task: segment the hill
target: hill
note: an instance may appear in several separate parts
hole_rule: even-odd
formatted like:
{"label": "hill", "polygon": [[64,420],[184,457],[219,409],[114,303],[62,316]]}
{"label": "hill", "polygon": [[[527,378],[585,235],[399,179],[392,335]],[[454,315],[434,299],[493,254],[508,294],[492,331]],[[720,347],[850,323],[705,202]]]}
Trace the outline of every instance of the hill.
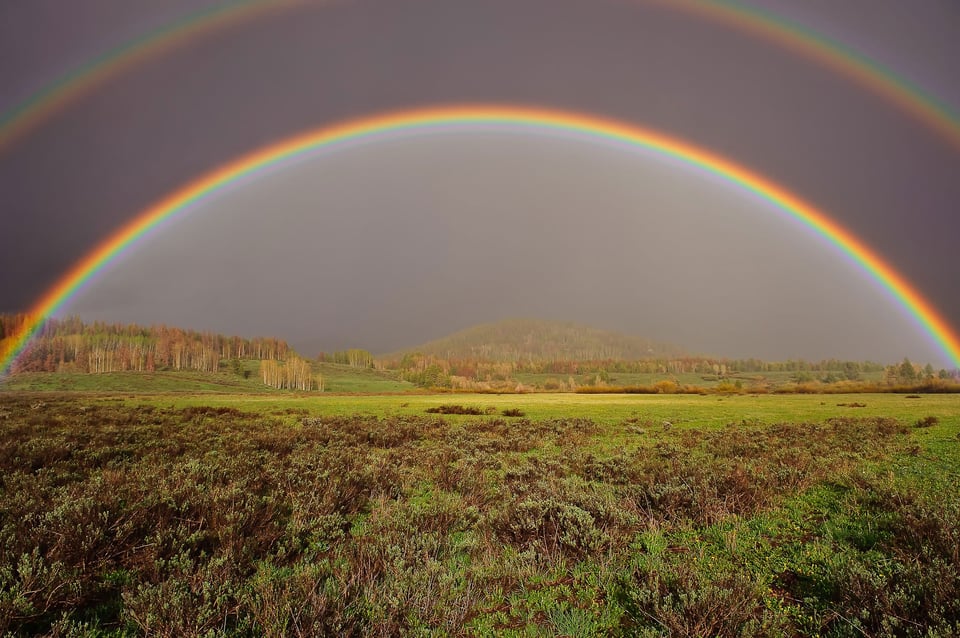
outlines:
{"label": "hill", "polygon": [[576,323],[529,319],[510,319],[497,322],[478,325],[421,345],[381,357],[388,360],[399,359],[408,354],[418,353],[448,360],[463,360],[467,359],[510,362],[525,361],[580,361],[614,359],[629,360],[655,358],[675,358],[689,356],[684,349],[674,345],[656,342],[645,338],[599,329]]}

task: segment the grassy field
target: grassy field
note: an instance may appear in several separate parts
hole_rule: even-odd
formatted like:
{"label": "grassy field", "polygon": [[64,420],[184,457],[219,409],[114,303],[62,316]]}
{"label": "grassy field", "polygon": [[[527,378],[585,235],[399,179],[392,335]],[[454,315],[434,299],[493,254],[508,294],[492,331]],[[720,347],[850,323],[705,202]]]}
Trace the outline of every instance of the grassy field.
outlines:
{"label": "grassy field", "polygon": [[[273,391],[261,382],[257,361],[243,361],[241,366],[236,370],[226,368],[217,373],[189,371],[123,372],[97,374],[83,373],[20,373],[0,382],[0,392],[7,391],[47,392],[56,391],[79,392],[152,394],[164,393],[223,394],[255,394],[285,396],[287,392]],[[323,376],[326,391],[333,393],[384,393],[410,391],[416,389],[412,384],[399,380],[389,373],[328,363],[315,363],[314,372]]]}
{"label": "grassy field", "polygon": [[322,374],[325,381],[325,391],[335,393],[382,393],[405,392],[413,391],[417,389],[413,384],[397,379],[394,374],[370,369],[361,369],[330,363],[314,363],[315,372]]}
{"label": "grassy field", "polygon": [[[934,394],[913,398],[899,394],[841,395],[743,395],[721,396],[677,395],[585,395],[564,393],[548,394],[426,394],[358,395],[272,393],[248,394],[208,394],[183,392],[175,394],[110,394],[89,397],[85,400],[152,405],[158,407],[182,408],[202,406],[229,407],[277,416],[287,414],[291,423],[303,416],[340,416],[359,415],[385,417],[426,415],[428,409],[447,404],[474,407],[497,414],[506,409],[519,409],[528,419],[585,418],[604,424],[614,424],[632,419],[640,419],[659,427],[663,421],[688,427],[713,428],[744,422],[819,422],[835,416],[892,416],[909,422],[930,415],[949,421],[960,417],[960,395]],[[452,421],[477,420],[478,416],[448,416]]]}
{"label": "grassy field", "polygon": [[[153,384],[153,392],[0,391],[0,634],[304,636],[308,635],[647,636],[951,636],[960,633],[960,400],[957,395],[702,396],[692,395],[303,395],[183,386],[174,394]],[[427,413],[438,408],[477,415]]]}

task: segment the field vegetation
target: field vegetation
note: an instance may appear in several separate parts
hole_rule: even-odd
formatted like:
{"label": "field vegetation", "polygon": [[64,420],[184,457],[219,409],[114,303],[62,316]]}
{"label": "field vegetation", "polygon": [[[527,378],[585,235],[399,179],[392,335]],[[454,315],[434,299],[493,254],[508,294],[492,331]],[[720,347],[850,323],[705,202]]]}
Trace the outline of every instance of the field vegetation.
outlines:
{"label": "field vegetation", "polygon": [[[234,360],[217,372],[202,372],[187,370],[132,371],[94,374],[82,372],[60,373],[38,372],[15,374],[0,382],[0,391],[114,393],[159,394],[260,394],[270,397],[293,395],[289,389],[275,388],[265,384],[259,370],[260,362]],[[329,363],[314,363],[312,377],[320,377],[325,393],[387,393],[408,392],[418,390],[413,384],[403,381],[390,372],[359,368]],[[312,387],[313,393],[317,392],[316,381]]]}
{"label": "field vegetation", "polygon": [[0,392],[0,634],[280,636],[314,635],[949,636],[960,632],[960,407],[953,395],[902,396],[480,395],[327,396],[281,393],[167,395]]}

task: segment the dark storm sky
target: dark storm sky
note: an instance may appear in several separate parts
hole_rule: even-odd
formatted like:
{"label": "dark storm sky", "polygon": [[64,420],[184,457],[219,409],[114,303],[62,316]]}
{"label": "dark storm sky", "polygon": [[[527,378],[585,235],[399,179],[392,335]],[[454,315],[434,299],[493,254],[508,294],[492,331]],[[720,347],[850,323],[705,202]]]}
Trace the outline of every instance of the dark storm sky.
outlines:
{"label": "dark storm sky", "polygon": [[[345,118],[400,108],[462,102],[523,103],[609,116],[659,129],[733,158],[782,184],[832,214],[918,286],[956,327],[960,322],[960,298],[956,294],[960,153],[910,116],[837,73],[755,37],[692,16],[624,0],[404,0],[325,3],[276,12],[204,36],[150,59],[63,109],[0,154],[0,311],[24,310],[101,239],[154,201],[220,163],[286,136]],[[315,159],[241,187],[199,207],[195,214],[158,232],[96,280],[66,309],[91,318],[173,323],[198,328],[286,337],[305,352],[356,345],[388,351],[479,322],[517,315],[577,320],[683,344],[694,350],[737,356],[844,356],[892,360],[907,356],[945,363],[899,308],[835,250],[762,204],[700,175],[647,156],[535,136],[463,133],[385,143]],[[38,1],[0,5],[0,109],[4,110],[85,60],[211,2]],[[955,60],[960,59],[960,5],[947,0],[757,1],[754,5],[804,24],[865,53],[958,109],[960,92]]]}

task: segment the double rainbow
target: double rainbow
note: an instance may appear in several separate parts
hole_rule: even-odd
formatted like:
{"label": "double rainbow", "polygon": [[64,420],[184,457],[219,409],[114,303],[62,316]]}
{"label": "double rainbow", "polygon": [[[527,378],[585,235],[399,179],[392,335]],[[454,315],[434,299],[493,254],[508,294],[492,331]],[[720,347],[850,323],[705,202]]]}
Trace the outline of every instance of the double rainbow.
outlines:
{"label": "double rainbow", "polygon": [[203,200],[244,179],[318,151],[388,135],[416,135],[448,129],[470,129],[489,127],[504,130],[571,136],[599,143],[612,143],[674,159],[722,179],[772,204],[773,208],[801,222],[844,253],[889,292],[956,366],[960,367],[960,338],[922,294],[864,243],[811,204],[764,177],[724,157],[668,135],[629,124],[590,115],[531,107],[487,105],[464,105],[402,111],[360,118],[302,133],[239,158],[195,180],[151,206],[93,250],[44,295],[30,312],[28,320],[0,354],[0,377],[7,372],[46,318],[56,312],[86,283],[123,252],[130,249],[160,223],[188,212]]}

